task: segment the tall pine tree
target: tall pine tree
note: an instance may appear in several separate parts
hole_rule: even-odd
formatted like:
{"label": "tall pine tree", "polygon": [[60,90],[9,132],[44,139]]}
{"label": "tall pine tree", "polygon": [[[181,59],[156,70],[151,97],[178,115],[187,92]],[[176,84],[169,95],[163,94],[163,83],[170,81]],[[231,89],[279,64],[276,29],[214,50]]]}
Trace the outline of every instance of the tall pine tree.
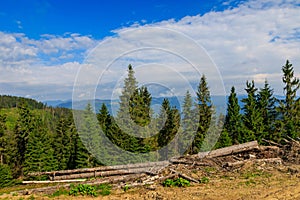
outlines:
{"label": "tall pine tree", "polygon": [[211,121],[213,112],[211,98],[210,93],[206,79],[205,75],[202,75],[198,88],[197,93],[197,105],[196,105],[199,118],[197,132],[193,142],[189,153],[198,153],[200,150],[205,137],[208,130],[211,124]]}
{"label": "tall pine tree", "polygon": [[259,109],[259,107],[257,101],[257,96],[256,91],[257,93],[257,89],[255,86],[254,81],[250,82],[246,81],[246,87],[245,89],[247,93],[247,98],[241,99],[244,104],[243,109],[244,113],[243,118],[243,122],[245,126],[245,130],[244,130],[239,142],[241,143],[251,141],[256,139],[260,142],[262,137],[264,137],[263,132],[263,124],[262,115]]}
{"label": "tall pine tree", "polygon": [[273,91],[266,80],[264,84],[264,87],[259,90],[258,95],[258,109],[260,110],[262,119],[263,121],[263,135],[265,139],[271,140],[273,139],[275,130],[274,130],[276,115],[277,115],[276,110],[276,99],[273,95]]}
{"label": "tall pine tree", "polygon": [[299,78],[294,77],[294,68],[293,68],[291,63],[287,60],[285,65],[282,68],[283,75],[282,80],[284,84],[284,88],[285,100],[284,100],[280,102],[280,106],[279,108],[282,116],[283,124],[283,135],[292,137],[293,138],[298,137],[299,135],[300,128],[298,124],[297,119],[299,119],[299,99],[296,98],[297,92],[300,86],[300,83]]}
{"label": "tall pine tree", "polygon": [[231,89],[231,91],[230,95],[228,99],[227,112],[225,119],[224,128],[224,130],[222,134],[229,135],[229,136],[234,144],[238,144],[241,139],[243,127],[242,120],[242,116],[240,112],[240,108],[237,96],[235,90],[234,85]]}
{"label": "tall pine tree", "polygon": [[29,135],[34,130],[34,126],[33,117],[26,103],[22,103],[18,108],[19,117],[18,118],[15,127],[14,131],[16,139],[17,147],[17,156],[16,165],[19,172],[19,175],[23,176],[23,164],[25,160],[25,153],[27,149],[27,146]]}

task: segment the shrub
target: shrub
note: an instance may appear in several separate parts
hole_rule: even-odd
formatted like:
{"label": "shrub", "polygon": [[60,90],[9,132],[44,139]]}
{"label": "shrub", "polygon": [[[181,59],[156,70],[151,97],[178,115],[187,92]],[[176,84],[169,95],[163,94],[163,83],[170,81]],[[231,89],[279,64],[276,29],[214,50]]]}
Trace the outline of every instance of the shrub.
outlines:
{"label": "shrub", "polygon": [[167,179],[161,184],[165,187],[170,187],[174,186],[181,187],[185,187],[190,186],[190,182],[187,180],[182,178],[178,178],[174,180],[170,179]]}

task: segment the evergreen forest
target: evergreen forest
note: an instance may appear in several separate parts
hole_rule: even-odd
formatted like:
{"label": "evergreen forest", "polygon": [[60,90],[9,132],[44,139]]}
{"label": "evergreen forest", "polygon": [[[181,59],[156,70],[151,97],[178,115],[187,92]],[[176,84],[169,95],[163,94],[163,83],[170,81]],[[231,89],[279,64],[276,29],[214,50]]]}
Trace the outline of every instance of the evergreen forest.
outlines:
{"label": "evergreen forest", "polygon": [[[281,69],[282,73],[282,80],[284,95],[284,99],[276,99],[271,85],[266,79],[263,87],[257,88],[253,79],[245,82],[246,97],[242,99],[242,107],[239,103],[235,89],[233,85],[228,98],[226,115],[217,114],[215,106],[212,101],[209,86],[209,82],[204,75],[200,76],[195,98],[191,95],[191,91],[186,91],[181,112],[165,98],[161,105],[160,112],[155,116],[151,107],[152,96],[147,87],[138,87],[138,83],[135,77],[133,68],[130,64],[127,69],[127,76],[124,81],[122,93],[119,100],[119,109],[115,117],[111,114],[105,104],[95,113],[91,104],[87,104],[85,110],[77,111],[84,119],[79,128],[74,118],[72,109],[51,107],[31,99],[4,95],[0,96],[0,187],[8,186],[14,180],[24,176],[30,172],[60,170],[82,168],[103,165],[96,157],[100,155],[91,154],[89,149],[98,149],[95,141],[100,133],[92,128],[97,127],[101,129],[101,133],[115,145],[124,150],[129,152],[147,155],[147,152],[156,152],[155,160],[164,160],[179,154],[195,154],[199,152],[228,146],[256,140],[261,144],[268,140],[283,144],[286,138],[300,138],[300,99],[297,95],[300,85],[299,78],[296,77],[292,64],[287,60]],[[110,154],[109,149],[102,154]],[[95,120],[89,116],[96,115]],[[143,157],[150,160],[154,158]],[[90,142],[91,138],[95,142]],[[209,133],[210,137],[206,137]],[[109,155],[105,155],[109,159]]]}

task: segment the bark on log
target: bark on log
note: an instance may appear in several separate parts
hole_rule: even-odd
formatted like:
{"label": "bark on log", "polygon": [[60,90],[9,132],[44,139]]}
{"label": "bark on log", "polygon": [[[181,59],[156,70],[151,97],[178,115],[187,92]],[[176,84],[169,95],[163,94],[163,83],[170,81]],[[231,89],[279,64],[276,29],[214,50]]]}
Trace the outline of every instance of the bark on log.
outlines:
{"label": "bark on log", "polygon": [[[114,178],[109,177],[94,181],[89,181],[83,184],[92,185],[97,185],[106,183],[111,184],[113,184],[121,182],[125,182],[135,180],[145,175],[143,174],[136,174],[132,175],[129,175],[113,177]],[[51,194],[57,190],[61,188],[68,189],[70,188],[71,184],[63,184],[65,185],[51,186],[39,188],[29,189],[12,192],[10,193],[13,194],[15,193],[23,195],[27,195],[35,193],[38,193]]]}
{"label": "bark on log", "polygon": [[63,180],[47,181],[22,181],[22,184],[42,184],[57,183],[63,183],[78,182],[83,182],[87,180],[85,179],[74,179],[70,180]]}
{"label": "bark on log", "polygon": [[228,164],[227,162],[225,166],[232,167],[243,165],[243,164],[251,162],[254,163],[263,163],[261,162],[269,163],[282,164],[282,159],[280,158],[270,158],[266,159],[261,159],[251,160],[247,160],[239,161],[231,163],[229,162]]}
{"label": "bark on log", "polygon": [[199,183],[199,181],[193,178],[182,173],[176,171],[172,169],[170,169],[170,171],[176,174],[179,174],[177,175],[187,180],[192,182]]}
{"label": "bark on log", "polygon": [[234,154],[251,150],[260,148],[256,140],[251,142],[245,143],[231,146],[219,149],[214,150],[209,152],[202,152],[198,153],[198,156],[201,158],[205,157],[208,158],[213,158],[217,157],[226,156],[232,154]]}
{"label": "bark on log", "polygon": [[121,175],[135,174],[144,173],[148,173],[153,174],[153,172],[151,172],[149,168],[135,168],[131,169],[117,170],[108,171],[104,171],[85,173],[75,174],[56,176],[55,175],[54,180],[58,180],[73,179],[85,178],[96,177],[103,177]]}
{"label": "bark on log", "polygon": [[189,161],[187,160],[176,160],[174,159],[170,161],[172,164],[183,164],[187,165],[200,166],[211,166],[211,164],[204,162]]}
{"label": "bark on log", "polygon": [[103,166],[92,168],[86,168],[70,170],[51,171],[49,172],[33,172],[28,174],[28,176],[32,176],[49,175],[57,175],[68,174],[83,173],[87,172],[104,171],[114,170],[127,169],[139,168],[152,167],[165,166],[169,164],[169,161],[161,161],[159,162],[151,162],[145,163],[129,164],[125,165],[107,166]]}

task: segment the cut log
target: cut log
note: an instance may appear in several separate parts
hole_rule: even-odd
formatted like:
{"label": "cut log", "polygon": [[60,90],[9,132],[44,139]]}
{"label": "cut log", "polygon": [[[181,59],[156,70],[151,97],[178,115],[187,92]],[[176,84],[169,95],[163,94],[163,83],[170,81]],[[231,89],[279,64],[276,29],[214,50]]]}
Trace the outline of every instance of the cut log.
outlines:
{"label": "cut log", "polygon": [[198,153],[198,156],[201,158],[205,157],[208,158],[213,158],[218,157],[225,156],[238,153],[252,150],[260,148],[256,140],[251,142],[245,143],[231,146],[214,150],[209,152],[202,152]]}
{"label": "cut log", "polygon": [[232,167],[240,166],[241,165],[245,165],[243,164],[251,162],[254,163],[267,163],[282,164],[282,159],[280,158],[270,158],[266,159],[261,159],[251,160],[247,160],[239,161],[231,163],[230,162],[225,164],[225,166]]}
{"label": "cut log", "polygon": [[152,167],[167,166],[169,163],[169,161],[161,161],[159,162],[151,162],[145,163],[129,164],[125,165],[107,166],[103,166],[92,168],[86,168],[70,170],[65,170],[46,172],[33,172],[28,174],[28,176],[32,176],[49,175],[53,175],[72,174],[89,172],[102,171],[117,170],[124,169],[143,168],[148,167]]}
{"label": "cut log", "polygon": [[179,160],[173,159],[169,161],[173,164],[182,164],[186,165],[201,166],[211,166],[211,164],[204,162],[189,161],[187,160]]}
{"label": "cut log", "polygon": [[[125,182],[135,180],[145,175],[141,174],[135,174],[133,175],[117,176],[112,178],[110,177],[105,178],[94,181],[89,181],[84,183],[84,184],[91,185],[96,185],[108,183],[109,184],[113,184],[121,182]],[[70,188],[71,184],[63,184],[65,185],[51,186],[39,188],[29,189],[12,192],[10,193],[12,194],[16,193],[18,194],[25,195],[37,193],[51,194],[57,190],[61,188],[68,189]]]}
{"label": "cut log", "polygon": [[85,179],[74,179],[70,180],[64,180],[48,181],[22,181],[22,184],[42,184],[57,183],[64,183],[79,182],[83,182],[87,180]]}
{"label": "cut log", "polygon": [[116,170],[108,171],[104,171],[85,173],[75,174],[56,176],[55,175],[54,180],[58,180],[73,179],[83,178],[100,177],[114,176],[121,175],[135,174],[144,173],[150,173],[151,175],[155,173],[151,172],[149,168],[134,168],[132,169]]}

